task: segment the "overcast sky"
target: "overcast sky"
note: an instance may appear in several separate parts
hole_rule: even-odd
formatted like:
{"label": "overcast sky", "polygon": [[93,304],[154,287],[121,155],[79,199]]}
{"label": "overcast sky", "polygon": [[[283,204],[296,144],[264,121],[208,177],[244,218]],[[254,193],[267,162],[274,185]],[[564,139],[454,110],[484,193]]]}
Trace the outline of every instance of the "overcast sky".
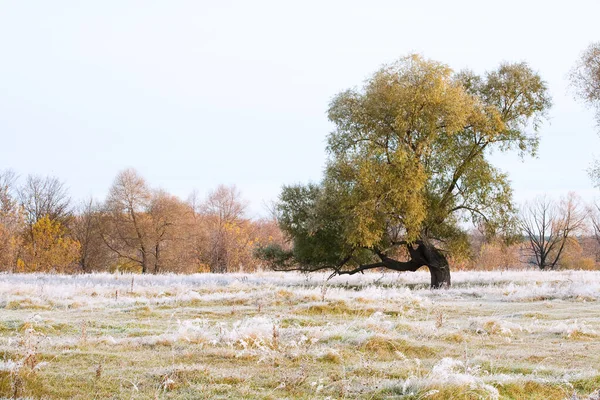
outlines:
{"label": "overcast sky", "polygon": [[380,66],[412,52],[446,63],[456,70],[469,68],[479,73],[496,68],[501,61],[527,61],[547,82],[554,101],[549,122],[542,127],[539,157],[522,162],[516,157],[496,157],[497,164],[511,175],[517,203],[546,192],[557,196],[573,190],[590,199],[597,194],[585,172],[600,148],[592,112],[574,100],[568,90],[567,74],[580,54],[591,42],[600,40],[600,0],[581,1],[329,1],[7,1],[0,1],[0,169],[10,168],[21,174],[55,175],[65,182],[76,200],[92,195],[102,200],[117,172],[128,167],[134,167],[154,186],[163,188],[185,199],[195,188],[202,197],[219,184],[236,184],[250,202],[252,215],[264,214],[262,202],[275,199],[282,185],[320,180],[325,159],[325,138],[332,128],[325,115],[330,100],[337,92],[359,85]]}

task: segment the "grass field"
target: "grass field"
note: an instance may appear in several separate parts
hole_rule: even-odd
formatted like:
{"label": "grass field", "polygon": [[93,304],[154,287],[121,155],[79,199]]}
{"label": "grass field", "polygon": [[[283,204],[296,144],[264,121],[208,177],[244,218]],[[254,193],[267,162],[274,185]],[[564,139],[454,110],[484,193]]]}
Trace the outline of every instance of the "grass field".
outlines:
{"label": "grass field", "polygon": [[428,290],[428,273],[377,273],[326,280],[326,276],[276,273],[184,276],[172,275],[152,276],[99,274],[73,276],[0,274],[0,398],[98,399],[105,398],[144,399],[153,398],[346,399],[595,399],[600,382],[600,272],[552,272],[526,271],[518,272],[454,272],[452,290]]}

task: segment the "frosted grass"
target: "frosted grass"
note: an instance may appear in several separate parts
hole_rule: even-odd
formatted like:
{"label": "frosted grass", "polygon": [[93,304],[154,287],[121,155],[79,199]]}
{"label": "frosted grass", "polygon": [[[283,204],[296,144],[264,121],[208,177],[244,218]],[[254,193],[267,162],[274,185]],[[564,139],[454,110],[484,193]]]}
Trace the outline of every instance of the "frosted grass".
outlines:
{"label": "frosted grass", "polygon": [[[253,274],[138,275],[101,273],[84,275],[0,274],[0,321],[5,333],[0,334],[0,351],[14,355],[0,360],[0,371],[13,371],[22,367],[23,344],[28,332],[39,332],[36,350],[59,354],[76,354],[81,345],[96,351],[146,357],[158,348],[171,348],[173,363],[177,351],[233,358],[231,369],[240,361],[257,365],[257,370],[289,360],[299,363],[315,360],[341,366],[346,389],[359,391],[378,383],[399,393],[426,397],[434,396],[439,387],[454,385],[467,387],[482,398],[498,399],[500,385],[512,382],[540,382],[567,386],[573,381],[597,376],[598,342],[600,335],[600,271],[537,271],[453,272],[453,287],[447,290],[429,290],[429,273],[370,273],[328,279],[328,274],[264,272]],[[314,393],[325,394],[335,384],[317,370],[311,371],[314,376]],[[43,370],[55,368],[57,361],[50,361]],[[401,378],[390,377],[388,371],[405,376]],[[280,390],[290,387],[290,383],[282,382]],[[382,348],[373,348],[372,343],[381,343]],[[181,364],[182,371],[192,368]]]}

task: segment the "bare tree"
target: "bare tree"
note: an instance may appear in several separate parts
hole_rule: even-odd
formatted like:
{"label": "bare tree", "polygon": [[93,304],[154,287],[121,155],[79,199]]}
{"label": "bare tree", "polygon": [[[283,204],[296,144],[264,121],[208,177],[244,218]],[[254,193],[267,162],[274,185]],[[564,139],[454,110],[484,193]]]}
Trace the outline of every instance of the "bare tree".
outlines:
{"label": "bare tree", "polygon": [[219,185],[215,190],[210,193],[202,208],[204,213],[218,217],[219,224],[222,225],[229,222],[234,223],[242,219],[246,213],[247,203],[242,198],[241,193],[236,186],[231,186]]}
{"label": "bare tree", "polygon": [[203,237],[200,241],[202,248],[199,252],[204,263],[209,265],[211,272],[224,273],[239,268],[240,254],[245,250],[248,240],[239,240],[245,224],[245,211],[248,204],[242,200],[240,191],[234,186],[229,187],[221,185],[211,193],[200,208],[202,225],[204,229],[201,230]]}
{"label": "bare tree", "polygon": [[596,261],[600,260],[600,203],[596,199],[588,208],[588,213],[590,217],[590,227],[592,231],[595,244],[595,254]]}
{"label": "bare tree", "polygon": [[142,273],[150,272],[151,258],[151,245],[149,240],[151,229],[146,212],[151,202],[151,192],[145,180],[133,169],[128,169],[119,173],[110,189],[105,203],[102,224],[102,237],[107,247],[121,258],[141,267]]}
{"label": "bare tree", "polygon": [[18,191],[18,196],[25,215],[25,219],[27,224],[30,228],[43,217],[47,216],[53,221],[57,221],[64,225],[66,225],[71,215],[71,200],[64,184],[55,177],[44,177],[28,175],[25,183]]}
{"label": "bare tree", "polygon": [[191,263],[191,229],[193,212],[189,206],[176,197],[162,190],[152,190],[141,176],[132,168],[119,173],[111,188],[105,204],[101,224],[101,234],[106,246],[120,258],[140,267],[143,273],[156,273],[168,271],[186,271]]}
{"label": "bare tree", "polygon": [[529,243],[532,255],[531,263],[543,270],[555,268],[560,261],[561,256],[569,238],[577,233],[584,227],[585,215],[580,199],[573,193],[571,193],[558,204],[545,196],[537,198],[531,203],[525,205],[521,217],[521,227]]}
{"label": "bare tree", "polygon": [[102,218],[100,206],[91,198],[81,202],[77,209],[76,215],[73,220],[71,231],[72,236],[80,243],[80,249],[79,264],[83,272],[87,272],[104,270],[110,262],[110,254],[102,239],[101,228]]}
{"label": "bare tree", "polygon": [[0,171],[0,224],[7,225],[13,224],[15,217],[18,213],[19,208],[18,203],[15,197],[15,186],[17,175],[11,170],[6,170],[4,171]]}

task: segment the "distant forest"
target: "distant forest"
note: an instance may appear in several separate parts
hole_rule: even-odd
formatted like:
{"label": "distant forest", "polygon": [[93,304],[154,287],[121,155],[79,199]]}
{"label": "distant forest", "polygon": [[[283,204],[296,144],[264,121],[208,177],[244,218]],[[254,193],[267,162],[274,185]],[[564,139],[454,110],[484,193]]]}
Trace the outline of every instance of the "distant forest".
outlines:
{"label": "distant forest", "polygon": [[[15,172],[0,170],[0,271],[22,272],[86,273],[100,271],[118,271],[147,273],[250,272],[270,268],[257,255],[256,250],[274,244],[285,247],[293,245],[278,227],[276,211],[270,217],[255,220],[248,218],[242,193],[234,187],[219,186],[202,200],[193,195],[185,201],[162,190],[154,189],[132,168],[118,174],[104,202],[87,201],[74,205],[64,184],[55,177],[27,176],[20,185]],[[521,234],[511,238],[487,237],[484,231],[473,226],[468,232],[468,248],[449,251],[450,264],[456,270],[520,269],[530,267],[549,269],[598,269],[600,258],[600,218],[596,206],[586,206],[572,193],[560,201],[540,197],[524,207],[521,214]]]}
{"label": "distant forest", "polygon": [[118,174],[105,200],[101,204],[90,199],[77,205],[73,203],[63,183],[54,177],[27,177],[22,185],[17,185],[17,175],[11,171],[0,172],[0,270],[18,272],[49,272],[72,273],[100,271],[127,271],[147,273],[175,272],[180,273],[253,271],[260,267],[260,261],[252,255],[257,246],[284,241],[274,219],[250,220],[246,215],[246,204],[236,187],[219,186],[201,201],[192,195],[186,202],[162,190],[154,189],[132,168]]}

